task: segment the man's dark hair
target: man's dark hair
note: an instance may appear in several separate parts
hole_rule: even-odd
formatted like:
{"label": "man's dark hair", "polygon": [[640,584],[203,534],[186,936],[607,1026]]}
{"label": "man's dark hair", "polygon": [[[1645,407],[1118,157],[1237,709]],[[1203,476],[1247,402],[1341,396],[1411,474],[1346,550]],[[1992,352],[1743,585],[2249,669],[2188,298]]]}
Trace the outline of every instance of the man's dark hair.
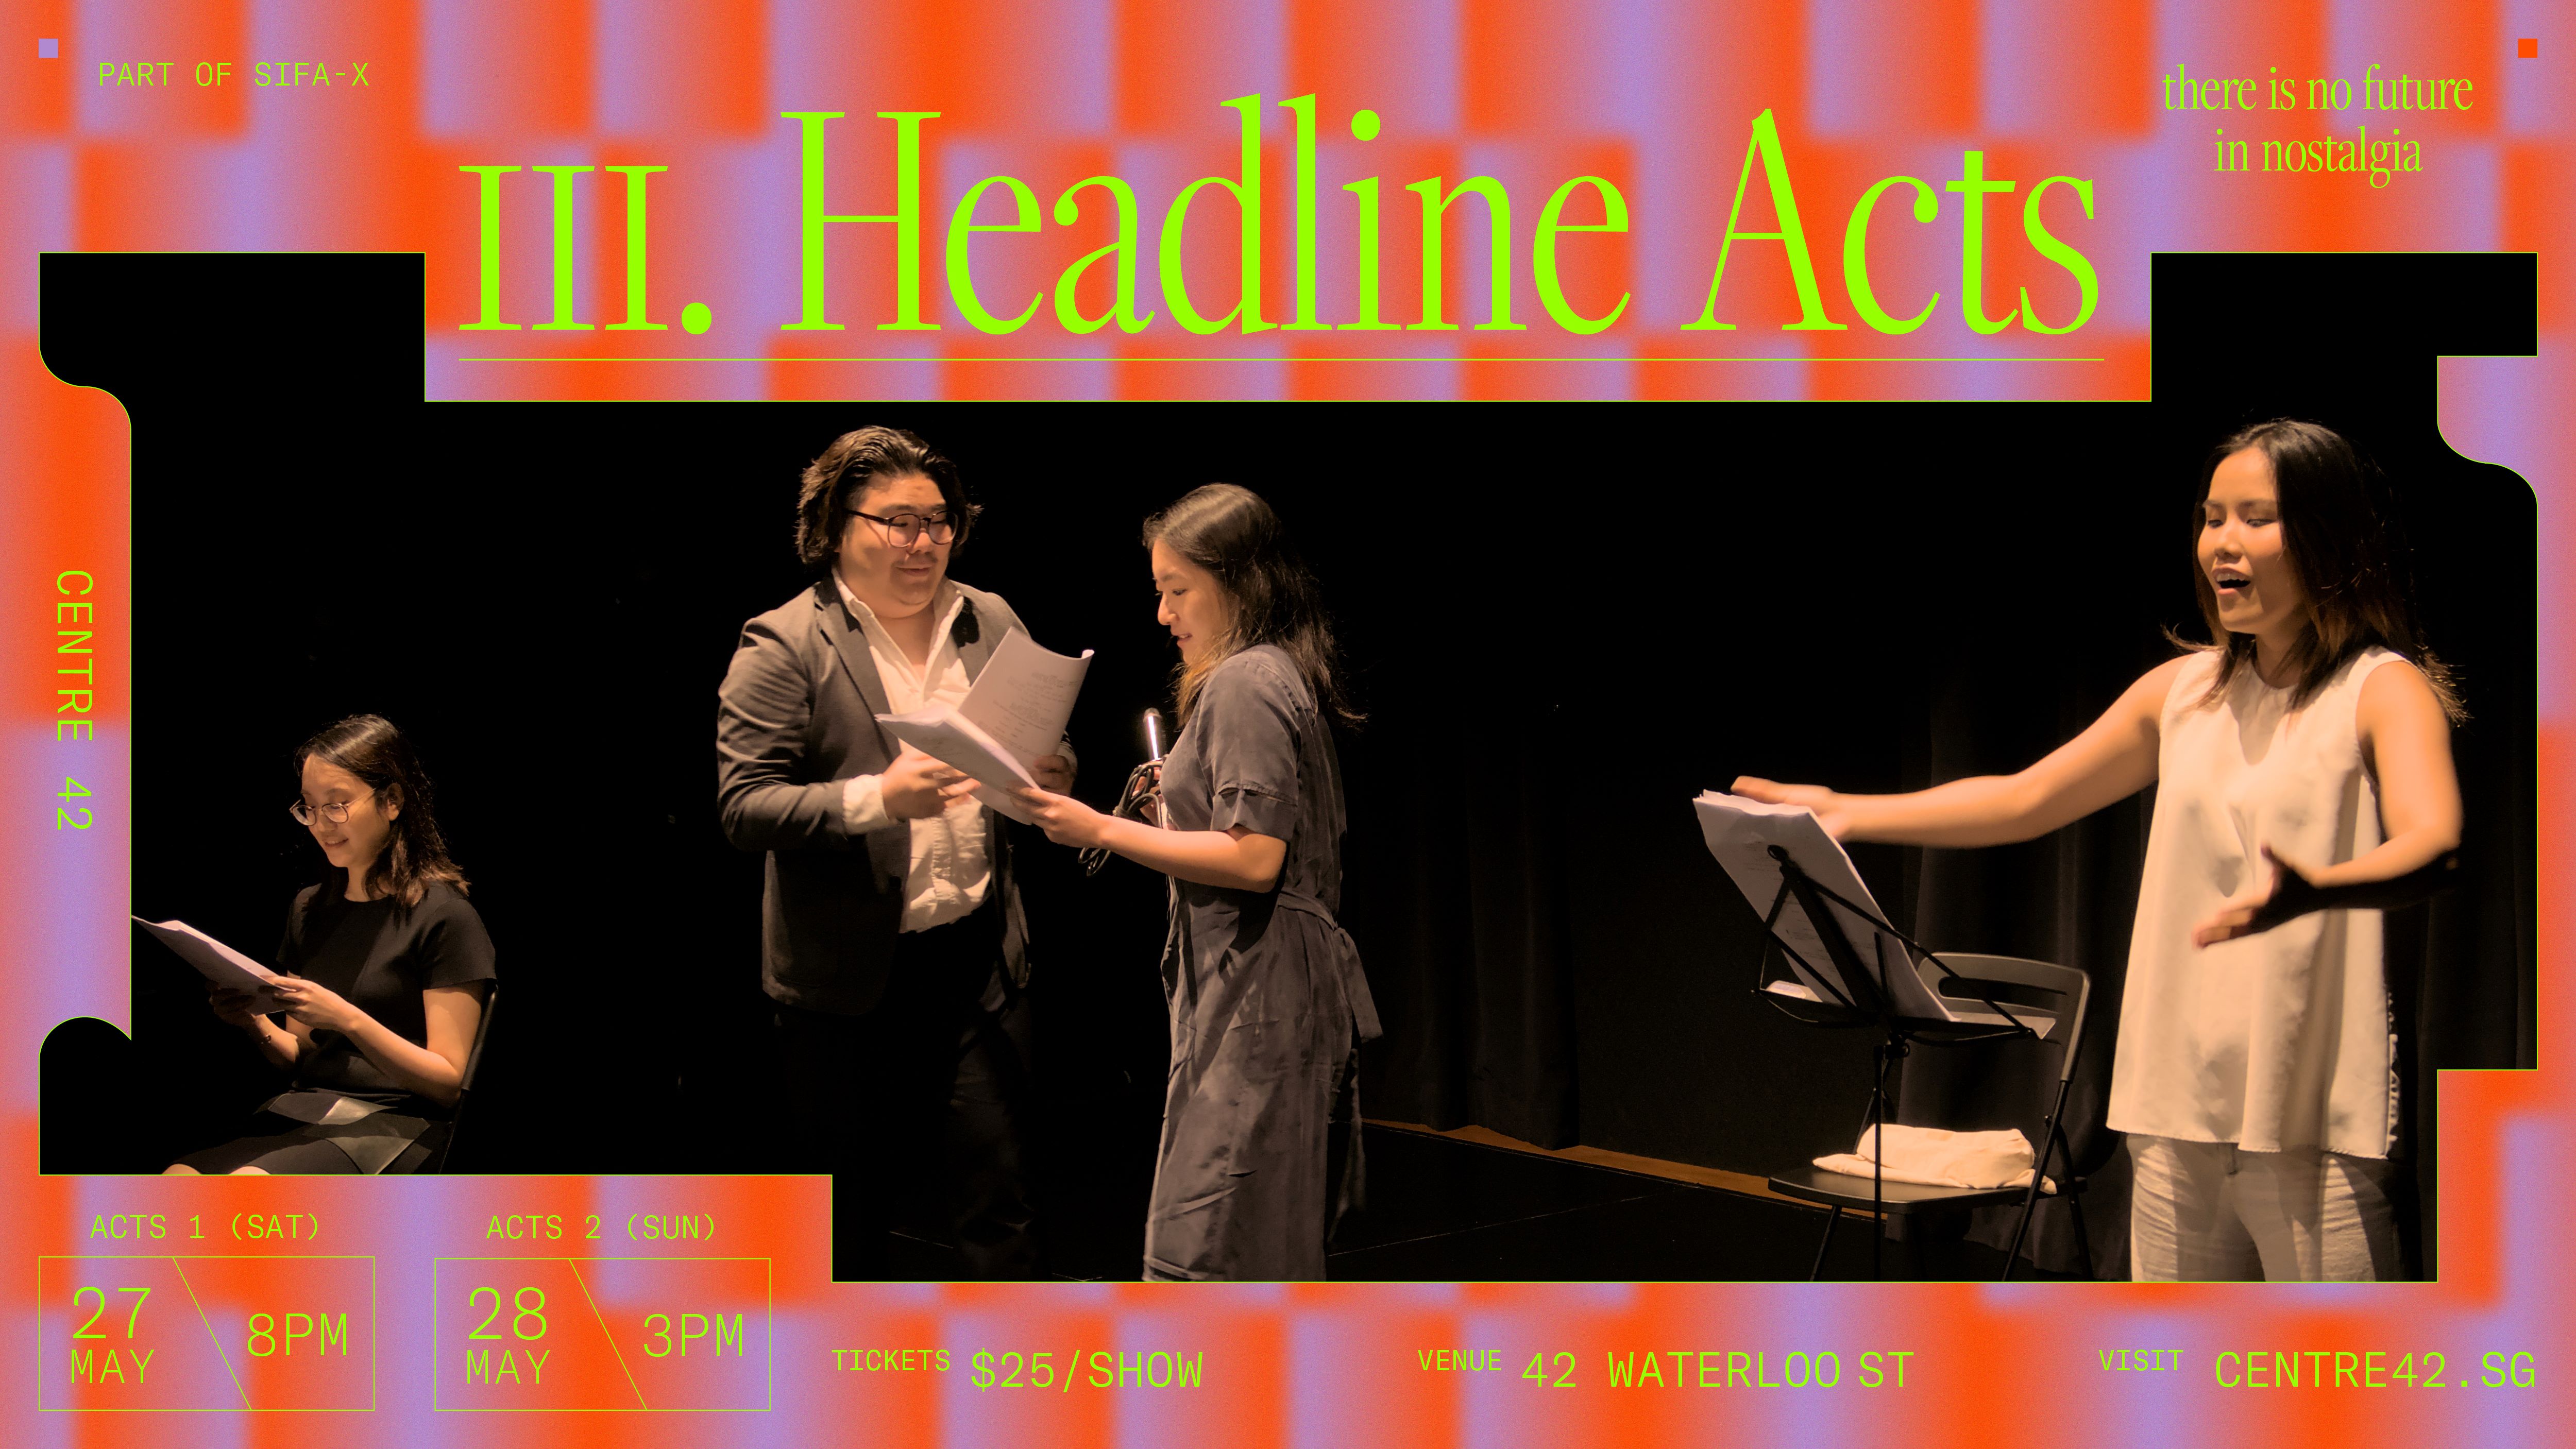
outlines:
{"label": "man's dark hair", "polygon": [[900,429],[872,425],[841,435],[803,471],[798,504],[796,543],[799,558],[809,569],[827,569],[837,554],[856,499],[874,482],[919,474],[937,485],[955,529],[950,558],[964,545],[980,507],[969,502],[958,467],[916,435]]}

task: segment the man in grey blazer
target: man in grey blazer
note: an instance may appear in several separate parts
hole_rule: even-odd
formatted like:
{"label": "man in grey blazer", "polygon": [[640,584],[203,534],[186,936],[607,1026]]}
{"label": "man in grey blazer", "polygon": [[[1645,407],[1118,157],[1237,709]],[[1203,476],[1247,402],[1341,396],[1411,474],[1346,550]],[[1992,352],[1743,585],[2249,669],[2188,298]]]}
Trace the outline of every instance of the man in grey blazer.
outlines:
{"label": "man in grey blazer", "polygon": [[[887,1234],[901,1195],[934,1180],[969,1276],[1032,1276],[1039,1265],[1027,1182],[1026,932],[1004,819],[968,797],[974,781],[893,739],[874,718],[960,698],[1018,618],[999,597],[947,579],[947,565],[974,518],[954,464],[908,432],[872,426],[841,436],[803,473],[797,534],[800,557],[820,574],[814,586],[747,623],[719,694],[718,791],[721,827],[736,848],[764,852],[763,986],[773,1001],[789,1121],[807,1168],[835,1174],[835,1277],[885,1277]],[[1070,746],[1034,770],[1050,790],[1070,788]]]}

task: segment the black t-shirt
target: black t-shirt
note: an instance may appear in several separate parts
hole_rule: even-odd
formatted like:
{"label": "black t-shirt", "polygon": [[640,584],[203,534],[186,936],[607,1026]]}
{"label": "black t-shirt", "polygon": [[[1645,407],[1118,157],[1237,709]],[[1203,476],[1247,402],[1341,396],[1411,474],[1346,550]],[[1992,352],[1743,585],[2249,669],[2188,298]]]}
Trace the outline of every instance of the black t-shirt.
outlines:
{"label": "black t-shirt", "polygon": [[[446,883],[430,882],[420,904],[406,909],[390,896],[359,903],[347,899],[337,872],[322,884],[307,889],[296,898],[278,958],[279,969],[305,976],[337,993],[406,1040],[427,1044],[423,990],[495,979],[493,948],[479,916],[462,895]],[[416,1100],[340,1033],[319,1029],[298,1065],[296,1085],[331,1090],[365,1100],[397,1104]]]}

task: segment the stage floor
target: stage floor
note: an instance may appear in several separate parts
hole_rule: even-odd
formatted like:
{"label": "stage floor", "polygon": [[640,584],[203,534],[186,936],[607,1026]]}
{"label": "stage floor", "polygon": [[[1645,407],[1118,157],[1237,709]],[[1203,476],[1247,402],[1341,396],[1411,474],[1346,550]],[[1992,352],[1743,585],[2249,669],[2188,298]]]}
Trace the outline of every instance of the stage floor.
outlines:
{"label": "stage floor", "polygon": [[[1368,1207],[1345,1222],[1328,1256],[1328,1274],[1335,1281],[1798,1281],[1806,1278],[1824,1222],[1824,1210],[1750,1192],[1372,1122],[1366,1128]],[[1141,1274],[1141,1200],[1134,1218],[1066,1212],[1050,1216],[1049,1249],[1058,1277],[1077,1281],[1132,1281]],[[2001,1271],[2002,1253],[1980,1244],[1952,1241],[1928,1244],[1921,1276],[1992,1281]],[[954,1277],[954,1252],[947,1245],[899,1232],[892,1256],[894,1273],[905,1280],[941,1281]],[[1872,1276],[1870,1233],[1848,1215],[1837,1230],[1825,1277],[1864,1281]],[[1909,1245],[1891,1240],[1884,1249],[1890,1278],[1918,1276]],[[1676,1174],[1716,1176],[1673,1164]]]}

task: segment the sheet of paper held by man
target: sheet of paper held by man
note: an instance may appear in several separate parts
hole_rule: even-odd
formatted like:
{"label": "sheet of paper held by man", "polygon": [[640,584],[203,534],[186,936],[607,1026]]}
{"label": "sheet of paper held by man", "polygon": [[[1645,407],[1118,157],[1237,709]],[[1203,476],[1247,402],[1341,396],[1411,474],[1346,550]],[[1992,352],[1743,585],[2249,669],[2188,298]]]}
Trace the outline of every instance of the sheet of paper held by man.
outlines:
{"label": "sheet of paper held by man", "polygon": [[1027,823],[1032,819],[1008,793],[1013,787],[1037,783],[1030,771],[1038,757],[1059,753],[1064,731],[1093,653],[1087,649],[1078,657],[1060,655],[1036,645],[1023,631],[1013,628],[998,645],[966,695],[953,706],[935,706],[901,715],[880,715],[877,719],[899,739],[978,781],[973,797],[1015,820]]}
{"label": "sheet of paper held by man", "polygon": [[252,993],[257,1011],[270,1015],[285,1008],[267,987],[279,979],[278,975],[231,947],[178,920],[154,923],[135,915],[133,919],[216,986]]}
{"label": "sheet of paper held by man", "polygon": [[[1710,790],[1693,801],[1707,847],[1759,915],[1768,913],[1781,888],[1782,871],[1767,849],[1778,844],[1818,885],[1884,919],[1841,844],[1828,834],[1807,807],[1766,803]],[[1849,910],[1829,900],[1825,905],[1862,961],[1873,963],[1899,1016],[1935,1020],[1958,1019],[1921,981],[1901,946]],[[1805,990],[1788,989],[1790,983],[1774,983],[1770,989],[1786,994],[1833,1002],[1820,973],[1848,998],[1855,995],[1843,982],[1809,916],[1794,899],[1784,904],[1774,926],[1782,941],[1807,964],[1789,963]]]}

